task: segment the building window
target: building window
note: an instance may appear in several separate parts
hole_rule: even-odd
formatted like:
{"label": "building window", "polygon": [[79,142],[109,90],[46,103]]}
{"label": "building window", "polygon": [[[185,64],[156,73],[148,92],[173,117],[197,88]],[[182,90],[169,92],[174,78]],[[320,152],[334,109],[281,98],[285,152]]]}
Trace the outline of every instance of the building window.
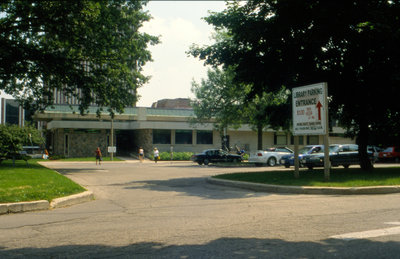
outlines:
{"label": "building window", "polygon": [[274,145],[287,145],[287,138],[286,134],[279,133],[275,133],[274,136]]}
{"label": "building window", "polygon": [[197,144],[213,144],[213,135],[212,131],[197,131],[197,136],[196,140]]}
{"label": "building window", "polygon": [[6,107],[5,122],[9,124],[14,124],[18,125],[19,123],[19,103],[18,105],[17,101],[8,99],[7,101],[6,99]]}
{"label": "building window", "polygon": [[65,135],[64,150],[64,154],[65,156],[69,156],[69,135],[67,134]]}
{"label": "building window", "polygon": [[175,143],[178,144],[192,144],[192,131],[190,130],[176,130],[175,133]]}
{"label": "building window", "polygon": [[[299,138],[299,145],[304,145],[304,136],[298,136]],[[294,137],[292,134],[291,139],[291,145],[294,145]]]}
{"label": "building window", "polygon": [[318,145],[319,143],[319,136],[317,135],[315,136],[307,136],[307,144],[310,145]]}
{"label": "building window", "polygon": [[171,144],[171,130],[162,130],[154,129],[153,132],[153,144]]}

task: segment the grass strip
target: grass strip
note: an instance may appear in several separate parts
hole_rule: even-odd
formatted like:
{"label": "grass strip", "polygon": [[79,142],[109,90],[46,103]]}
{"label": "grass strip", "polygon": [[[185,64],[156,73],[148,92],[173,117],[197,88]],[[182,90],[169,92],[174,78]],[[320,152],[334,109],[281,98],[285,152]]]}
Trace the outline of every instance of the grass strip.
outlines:
{"label": "grass strip", "polygon": [[268,184],[278,185],[301,186],[311,186],[334,187],[356,187],[377,186],[400,185],[400,167],[392,167],[388,168],[375,168],[370,172],[362,170],[358,168],[347,168],[349,169],[335,168],[330,170],[330,181],[324,181],[324,169],[306,170],[300,170],[300,176],[298,179],[294,178],[294,171],[277,171],[255,172],[236,173],[217,175],[213,177],[223,179]]}
{"label": "grass strip", "polygon": [[15,161],[15,168],[12,164],[12,161],[7,160],[2,162],[0,165],[0,203],[18,202],[25,201],[46,200],[50,201],[56,198],[67,196],[85,191],[85,189],[68,178],[54,171],[44,167],[38,164],[36,159],[29,160],[29,165],[26,165],[25,161]]}

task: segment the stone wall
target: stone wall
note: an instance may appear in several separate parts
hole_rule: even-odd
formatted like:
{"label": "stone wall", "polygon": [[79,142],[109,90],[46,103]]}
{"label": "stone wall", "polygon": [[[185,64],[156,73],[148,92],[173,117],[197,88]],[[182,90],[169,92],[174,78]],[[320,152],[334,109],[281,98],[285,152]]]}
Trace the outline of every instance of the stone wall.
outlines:
{"label": "stone wall", "polygon": [[[95,148],[100,147],[103,156],[109,156],[107,149],[107,137],[110,135],[104,130],[100,130],[95,133],[91,133],[75,132],[72,130],[68,130],[58,129],[53,132],[53,145],[51,151],[53,155],[59,155],[67,157],[87,157],[94,156]],[[66,146],[66,142],[68,138],[68,149]],[[116,140],[114,135],[114,144]]]}
{"label": "stone wall", "polygon": [[[139,147],[142,147],[144,150],[146,158],[147,157],[150,155],[152,155],[153,143],[152,145],[153,140],[152,129],[138,129],[140,130],[135,130],[134,138],[134,142],[137,143],[137,146],[135,150],[139,151]],[[135,156],[137,155],[136,153]]]}

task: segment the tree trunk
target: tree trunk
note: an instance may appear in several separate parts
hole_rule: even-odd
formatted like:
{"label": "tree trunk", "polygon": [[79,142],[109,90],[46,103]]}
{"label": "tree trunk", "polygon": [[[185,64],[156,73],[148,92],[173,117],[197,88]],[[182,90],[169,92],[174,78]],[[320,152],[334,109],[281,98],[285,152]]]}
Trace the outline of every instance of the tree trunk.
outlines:
{"label": "tree trunk", "polygon": [[262,142],[263,130],[263,126],[259,124],[258,126],[257,124],[257,148],[258,150],[262,150],[262,144],[263,140]]}
{"label": "tree trunk", "polygon": [[360,125],[359,134],[358,132],[357,142],[359,146],[359,156],[361,169],[366,171],[370,171],[373,169],[373,165],[368,155],[367,149],[368,141],[368,130],[369,132],[368,126],[366,122],[361,122]]}

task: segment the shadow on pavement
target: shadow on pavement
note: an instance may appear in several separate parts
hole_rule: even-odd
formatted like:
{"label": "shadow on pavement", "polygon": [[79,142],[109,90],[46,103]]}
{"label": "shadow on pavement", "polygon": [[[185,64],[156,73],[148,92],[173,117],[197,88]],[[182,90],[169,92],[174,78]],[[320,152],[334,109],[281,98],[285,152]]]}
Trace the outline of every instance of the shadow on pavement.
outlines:
{"label": "shadow on pavement", "polygon": [[220,238],[204,244],[186,245],[169,245],[154,242],[136,243],[125,246],[87,245],[70,245],[45,248],[32,248],[8,249],[0,246],[0,257],[3,258],[398,258],[400,250],[400,244],[397,242],[382,242],[366,240],[357,240],[349,241],[329,239],[321,242],[294,242],[277,239],[233,238]]}
{"label": "shadow on pavement", "polygon": [[[226,199],[249,198],[262,195],[266,196],[271,194],[245,190],[232,187],[224,187],[216,185],[209,184],[206,182],[206,178],[202,177],[200,178],[179,178],[164,180],[153,180],[137,181],[124,184],[126,189],[145,189],[154,191],[173,192],[178,192],[184,194],[182,195],[195,196],[210,199]],[[114,185],[120,185],[119,183]]]}

